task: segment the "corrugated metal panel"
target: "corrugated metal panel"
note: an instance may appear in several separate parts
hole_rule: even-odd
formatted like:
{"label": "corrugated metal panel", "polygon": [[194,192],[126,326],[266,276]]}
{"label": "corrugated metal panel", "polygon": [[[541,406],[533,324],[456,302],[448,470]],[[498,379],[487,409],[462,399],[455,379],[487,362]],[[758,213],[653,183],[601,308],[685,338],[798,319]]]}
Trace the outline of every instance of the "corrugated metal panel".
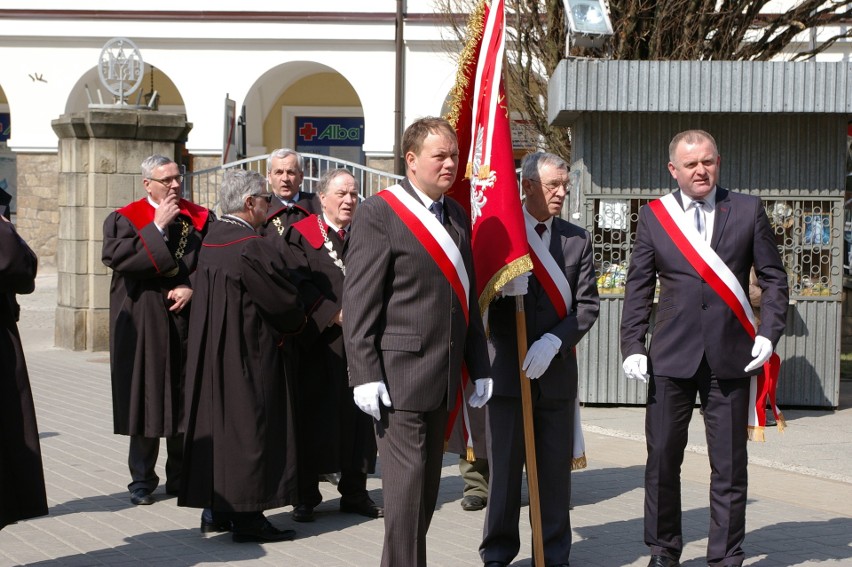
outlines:
{"label": "corrugated metal panel", "polygon": [[580,401],[584,403],[609,404],[644,404],[646,397],[646,386],[625,378],[622,371],[619,336],[619,323],[624,300],[620,297],[610,298],[602,297],[600,304],[600,315],[597,323],[578,346],[579,380],[579,389]]}
{"label": "corrugated metal panel", "polygon": [[841,346],[840,327],[841,301],[798,301],[789,310],[785,335],[779,343],[777,350],[782,360],[781,375],[778,387],[778,401],[781,406],[788,405],[818,407],[837,407],[839,403],[840,369],[839,355]]}
{"label": "corrugated metal panel", "polygon": [[571,125],[580,114],[587,112],[719,113],[780,114],[795,113],[852,115],[852,63],[842,62],[681,61],[562,60],[549,81],[548,110],[550,121],[557,125]]}
{"label": "corrugated metal panel", "polygon": [[[838,354],[840,350],[840,317],[841,303],[837,301],[799,301],[789,307],[786,334],[778,344],[777,351],[782,360],[781,373],[778,388],[778,402],[780,406],[837,407],[839,402],[840,368]],[[621,297],[601,297],[600,319],[578,347],[580,401],[584,403],[603,404],[642,405],[646,400],[646,386],[625,378],[622,373],[619,340],[619,325],[623,301]]]}
{"label": "corrugated metal panel", "polygon": [[716,138],[721,157],[720,184],[733,190],[765,196],[830,196],[842,198],[845,184],[847,118],[839,115],[793,115],[782,118],[766,115],[610,113],[586,114],[573,125],[572,169],[582,171],[581,192],[585,195],[665,194],[676,187],[667,167],[669,142],[676,133],[689,128],[703,128]]}

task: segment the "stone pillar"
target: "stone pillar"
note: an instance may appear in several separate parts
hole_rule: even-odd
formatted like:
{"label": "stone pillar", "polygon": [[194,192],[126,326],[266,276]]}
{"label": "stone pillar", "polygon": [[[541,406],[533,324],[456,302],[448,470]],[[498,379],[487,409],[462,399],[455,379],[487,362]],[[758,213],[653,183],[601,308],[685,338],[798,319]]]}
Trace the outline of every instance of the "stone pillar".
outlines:
{"label": "stone pillar", "polygon": [[59,155],[60,167],[58,193],[59,227],[57,247],[58,297],[55,328],[55,343],[58,347],[76,350],[102,351],[109,349],[109,290],[111,274],[101,261],[103,222],[108,213],[146,195],[141,180],[140,165],[145,158],[153,154],[160,154],[175,159],[177,155],[177,144],[185,140],[191,126],[184,116],[142,109],[95,109],[63,115],[51,123],[59,139]]}

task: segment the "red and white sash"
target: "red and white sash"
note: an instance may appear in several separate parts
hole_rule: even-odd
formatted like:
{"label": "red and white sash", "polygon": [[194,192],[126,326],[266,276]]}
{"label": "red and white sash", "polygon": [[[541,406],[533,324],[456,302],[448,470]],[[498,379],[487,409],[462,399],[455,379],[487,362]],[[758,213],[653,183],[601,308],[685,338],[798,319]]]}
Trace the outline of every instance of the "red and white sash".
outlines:
{"label": "red and white sash", "polygon": [[[649,207],[675,245],[697,272],[732,310],[751,339],[756,337],[756,326],[754,314],[746,293],[734,274],[704,239],[698,233],[690,218],[683,214],[683,209],[672,193],[650,203]],[[749,433],[750,439],[762,441],[765,422],[766,397],[769,397],[780,431],[784,426],[784,421],[775,401],[775,395],[781,358],[774,352],[760,374],[751,378],[750,394]]]}
{"label": "red and white sash", "polygon": [[[545,243],[535,230],[536,222],[529,215],[524,214],[526,233],[533,265],[533,274],[542,286],[561,320],[567,317],[573,306],[573,293],[564,272],[560,269]],[[572,458],[572,470],[578,470],[586,467],[585,446],[581,422],[579,398],[575,397],[574,436],[574,448]],[[551,232],[555,229],[552,221]]]}
{"label": "red and white sash", "polygon": [[399,185],[394,185],[376,194],[385,200],[426,250],[449,282],[461,304],[466,321],[469,321],[470,281],[460,251],[447,232],[432,213],[419,201],[410,195]]}

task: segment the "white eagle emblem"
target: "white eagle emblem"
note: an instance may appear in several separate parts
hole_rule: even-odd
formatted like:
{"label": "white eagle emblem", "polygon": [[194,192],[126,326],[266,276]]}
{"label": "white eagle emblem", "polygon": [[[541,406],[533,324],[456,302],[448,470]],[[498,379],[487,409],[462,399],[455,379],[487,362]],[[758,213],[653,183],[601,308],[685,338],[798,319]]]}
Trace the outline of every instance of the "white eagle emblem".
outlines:
{"label": "white eagle emblem", "polygon": [[486,190],[494,186],[497,179],[497,171],[491,170],[490,165],[481,163],[481,155],[483,135],[483,129],[480,125],[478,129],[473,152],[473,160],[468,164],[469,169],[466,176],[470,178],[471,184],[471,221],[474,226],[478,218],[482,216],[482,210],[487,202],[487,198],[485,194]]}

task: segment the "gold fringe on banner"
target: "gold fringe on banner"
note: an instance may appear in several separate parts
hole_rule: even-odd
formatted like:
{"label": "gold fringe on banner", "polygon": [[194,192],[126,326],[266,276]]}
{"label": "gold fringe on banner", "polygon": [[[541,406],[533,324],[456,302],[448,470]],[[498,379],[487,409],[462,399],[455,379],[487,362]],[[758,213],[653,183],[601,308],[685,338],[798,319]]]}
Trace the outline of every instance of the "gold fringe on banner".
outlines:
{"label": "gold fringe on banner", "polygon": [[748,437],[749,441],[760,442],[765,442],[765,434],[763,426],[748,426]]}
{"label": "gold fringe on banner", "polygon": [[572,458],[571,471],[585,469],[587,466],[587,461],[585,453],[579,457]]}
{"label": "gold fringe on banner", "polygon": [[532,271],[533,267],[529,253],[508,264],[495,273],[485,287],[484,287],[479,299],[480,315],[484,315],[490,303],[496,296],[499,290],[508,282],[523,273]]}
{"label": "gold fringe on banner", "polygon": [[[484,14],[486,6],[486,0],[480,0],[470,14],[467,26],[466,42],[459,59],[455,83],[450,93],[450,100],[449,111],[445,117],[452,126],[456,128],[462,103],[465,96],[465,91],[476,67],[478,54],[477,48],[484,29]],[[468,68],[473,66],[474,70],[468,73]]]}

